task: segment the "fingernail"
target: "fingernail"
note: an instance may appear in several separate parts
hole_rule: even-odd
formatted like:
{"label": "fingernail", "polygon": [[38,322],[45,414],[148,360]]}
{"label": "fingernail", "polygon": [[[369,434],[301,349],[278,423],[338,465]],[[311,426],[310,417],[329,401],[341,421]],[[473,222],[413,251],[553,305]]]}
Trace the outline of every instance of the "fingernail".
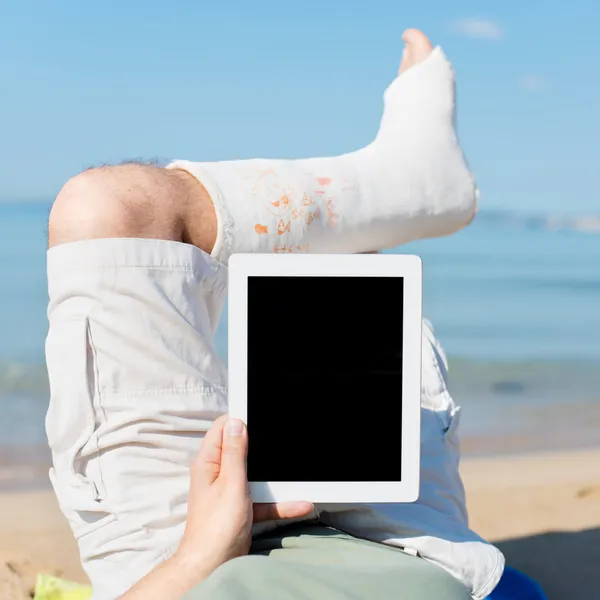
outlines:
{"label": "fingernail", "polygon": [[243,431],[244,426],[242,420],[232,418],[227,421],[225,430],[228,435],[235,436],[241,435]]}

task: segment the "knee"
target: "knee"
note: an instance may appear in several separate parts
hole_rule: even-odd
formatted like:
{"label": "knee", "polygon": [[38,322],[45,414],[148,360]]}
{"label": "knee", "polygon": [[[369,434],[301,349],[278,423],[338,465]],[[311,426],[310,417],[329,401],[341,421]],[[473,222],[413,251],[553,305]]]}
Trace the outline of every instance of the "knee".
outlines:
{"label": "knee", "polygon": [[106,171],[103,167],[82,172],[69,180],[62,188],[57,196],[50,213],[49,222],[49,246],[86,239],[105,237],[115,237],[124,221],[123,207],[119,205],[114,184],[110,185]]}
{"label": "knee", "polygon": [[[51,210],[49,220],[49,246],[90,239],[126,237],[152,237],[177,240],[179,214],[174,203],[177,197],[168,188],[170,174],[164,169],[143,165],[121,165],[91,169],[78,174],[67,182],[60,191]],[[161,195],[165,195],[170,200],[161,202]]]}

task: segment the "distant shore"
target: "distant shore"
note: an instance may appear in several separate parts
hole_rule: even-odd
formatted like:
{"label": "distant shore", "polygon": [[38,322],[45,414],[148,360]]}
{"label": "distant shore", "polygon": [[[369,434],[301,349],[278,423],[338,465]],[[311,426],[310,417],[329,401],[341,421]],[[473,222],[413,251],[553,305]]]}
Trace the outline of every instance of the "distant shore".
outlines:
{"label": "distant shore", "polygon": [[[487,404],[465,400],[461,424],[461,448],[463,458],[467,460],[546,452],[568,452],[600,448],[600,399],[591,399],[586,401],[539,404],[523,401],[518,397]],[[9,492],[42,491],[50,489],[48,473],[51,463],[50,450],[45,442],[10,444],[0,438],[0,493]],[[45,439],[42,422],[40,421],[35,440]]]}
{"label": "distant shore", "polygon": [[[574,214],[535,212],[519,210],[498,210],[491,208],[484,208],[478,211],[476,218],[477,223],[484,223],[504,227],[517,227],[550,231],[575,231],[583,233],[600,233],[600,214],[593,212],[582,212]],[[21,208],[32,207],[43,207],[49,211],[52,205],[53,200],[37,198],[25,198],[17,200],[5,197],[0,199],[0,209],[9,209],[17,206]]]}

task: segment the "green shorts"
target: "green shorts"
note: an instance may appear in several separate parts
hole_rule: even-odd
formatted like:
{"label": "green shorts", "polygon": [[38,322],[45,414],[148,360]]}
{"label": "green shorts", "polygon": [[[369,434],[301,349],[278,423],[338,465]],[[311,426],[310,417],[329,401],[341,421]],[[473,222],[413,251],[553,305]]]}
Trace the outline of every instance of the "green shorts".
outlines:
{"label": "green shorts", "polygon": [[333,529],[320,526],[289,526],[264,535],[254,540],[250,555],[231,560],[212,573],[210,577],[185,596],[186,600],[444,600],[470,600],[471,596],[463,585],[440,567],[391,547],[355,538]]}

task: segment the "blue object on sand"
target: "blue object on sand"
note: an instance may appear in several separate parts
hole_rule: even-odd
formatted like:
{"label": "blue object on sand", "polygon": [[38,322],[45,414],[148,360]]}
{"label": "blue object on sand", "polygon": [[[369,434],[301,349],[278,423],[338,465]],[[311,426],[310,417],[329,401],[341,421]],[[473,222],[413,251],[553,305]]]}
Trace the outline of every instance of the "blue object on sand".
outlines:
{"label": "blue object on sand", "polygon": [[539,584],[529,577],[514,568],[506,567],[499,583],[487,600],[547,600],[547,597]]}

